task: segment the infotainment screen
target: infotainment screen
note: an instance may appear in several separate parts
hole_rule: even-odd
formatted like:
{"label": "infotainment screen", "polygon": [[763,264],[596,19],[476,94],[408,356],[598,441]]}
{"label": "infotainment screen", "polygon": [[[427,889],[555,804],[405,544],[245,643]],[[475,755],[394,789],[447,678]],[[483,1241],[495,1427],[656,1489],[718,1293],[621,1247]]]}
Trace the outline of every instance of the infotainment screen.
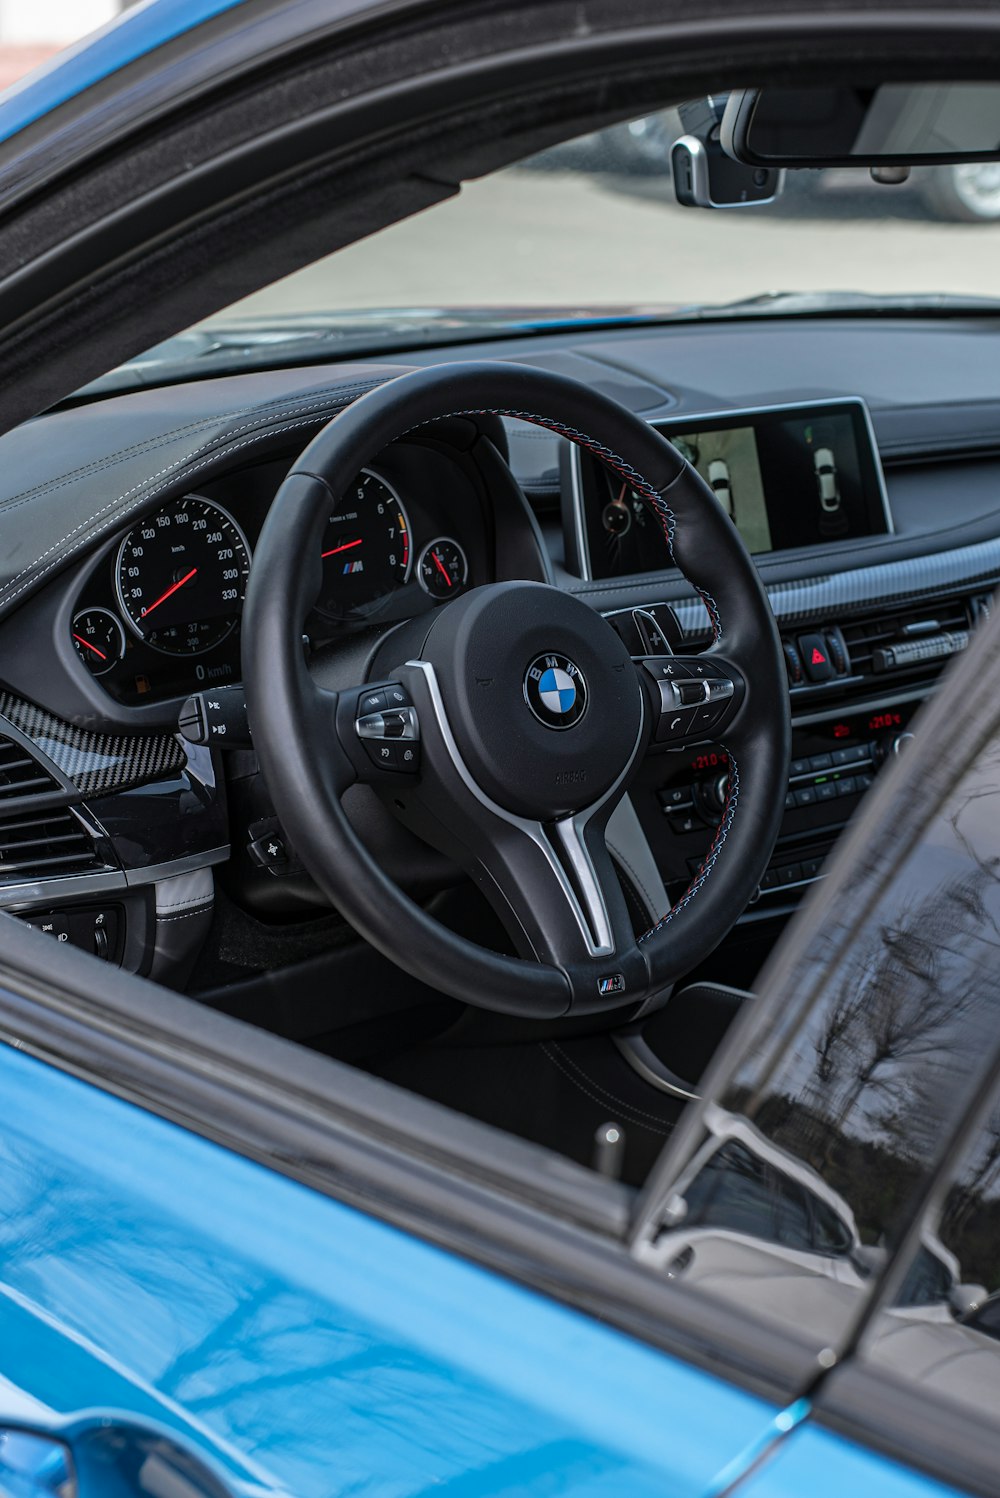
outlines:
{"label": "infotainment screen", "polygon": [[[754,554],[822,545],[892,530],[882,474],[866,407],[861,400],[851,399],[657,423],[659,428],[695,466]],[[586,454],[574,458],[572,545],[581,574],[598,578],[663,569],[672,565],[661,528],[639,497],[615,473]]]}

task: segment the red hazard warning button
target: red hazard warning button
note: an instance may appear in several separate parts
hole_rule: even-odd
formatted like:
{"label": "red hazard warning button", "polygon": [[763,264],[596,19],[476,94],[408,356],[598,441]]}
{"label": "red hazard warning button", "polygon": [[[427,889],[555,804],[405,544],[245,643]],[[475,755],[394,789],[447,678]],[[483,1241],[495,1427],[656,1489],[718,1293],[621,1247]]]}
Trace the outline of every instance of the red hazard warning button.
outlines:
{"label": "red hazard warning button", "polygon": [[812,682],[822,682],[835,677],[835,669],[830,661],[827,644],[822,635],[816,634],[808,634],[798,637],[798,646],[808,679]]}

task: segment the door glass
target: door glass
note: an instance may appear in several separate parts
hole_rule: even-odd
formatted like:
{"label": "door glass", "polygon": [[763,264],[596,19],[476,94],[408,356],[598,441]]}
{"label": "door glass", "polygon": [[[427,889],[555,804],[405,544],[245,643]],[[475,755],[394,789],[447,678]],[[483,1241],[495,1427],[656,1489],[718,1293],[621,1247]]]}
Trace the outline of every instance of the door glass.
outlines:
{"label": "door glass", "polygon": [[[865,1307],[904,1232],[927,1174],[937,1164],[996,1045],[1000,1022],[1000,748],[994,741],[953,784],[941,760],[918,782],[902,765],[896,783],[911,788],[910,805],[882,798],[882,828],[876,815],[855,838],[849,874],[830,883],[807,908],[772,977],[755,1035],[657,1170],[636,1242],[636,1253],[673,1279],[809,1339],[818,1350],[840,1345]],[[996,1338],[1000,1300],[981,1304],[982,1327],[956,1323],[949,1308],[956,1285],[971,1278],[1000,1294],[1000,1108],[937,1230],[928,1230],[890,1314],[917,1324],[938,1320],[952,1338]]]}
{"label": "door glass", "polygon": [[1000,1407],[1000,1093],[948,1178],[943,1205],[929,1212],[923,1223],[920,1245],[912,1256],[901,1293],[875,1317],[861,1347],[859,1358],[881,1374],[913,1386],[937,1399],[950,1400],[970,1413],[995,1421]]}

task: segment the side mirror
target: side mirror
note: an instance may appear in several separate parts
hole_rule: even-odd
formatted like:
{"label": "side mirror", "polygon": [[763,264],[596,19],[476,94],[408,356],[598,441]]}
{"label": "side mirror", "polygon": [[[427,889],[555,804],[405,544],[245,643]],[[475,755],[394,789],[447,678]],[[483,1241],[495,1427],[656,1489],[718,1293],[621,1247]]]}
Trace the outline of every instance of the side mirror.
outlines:
{"label": "side mirror", "polygon": [[235,1498],[231,1491],[200,1458],[164,1431],[111,1417],[84,1417],[50,1431],[34,1427],[12,1425],[0,1426],[0,1493],[5,1498],[167,1498]]}

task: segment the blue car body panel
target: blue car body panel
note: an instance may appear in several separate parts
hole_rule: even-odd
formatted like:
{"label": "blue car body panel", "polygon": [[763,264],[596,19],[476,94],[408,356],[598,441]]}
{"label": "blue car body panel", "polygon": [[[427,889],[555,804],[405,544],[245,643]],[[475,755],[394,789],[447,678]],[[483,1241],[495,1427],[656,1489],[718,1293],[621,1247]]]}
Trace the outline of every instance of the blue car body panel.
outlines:
{"label": "blue car body panel", "polygon": [[146,0],[94,35],[57,56],[0,96],[0,141],[6,139],[115,72],[212,17],[242,4],[244,0]]}
{"label": "blue car body panel", "polygon": [[235,1480],[313,1498],[342,1494],[417,1495],[572,1494],[582,1498],[695,1498],[710,1488],[714,1475],[770,1425],[777,1412],[766,1403],[555,1303],[415,1239],[12,1049],[0,1048],[0,1374],[57,1413],[102,1406],[166,1424],[221,1463]]}
{"label": "blue car body panel", "polygon": [[814,1424],[805,1424],[789,1435],[768,1460],[736,1487],[732,1498],[829,1498],[843,1498],[851,1494],[866,1498],[959,1498],[960,1491],[882,1457]]}

